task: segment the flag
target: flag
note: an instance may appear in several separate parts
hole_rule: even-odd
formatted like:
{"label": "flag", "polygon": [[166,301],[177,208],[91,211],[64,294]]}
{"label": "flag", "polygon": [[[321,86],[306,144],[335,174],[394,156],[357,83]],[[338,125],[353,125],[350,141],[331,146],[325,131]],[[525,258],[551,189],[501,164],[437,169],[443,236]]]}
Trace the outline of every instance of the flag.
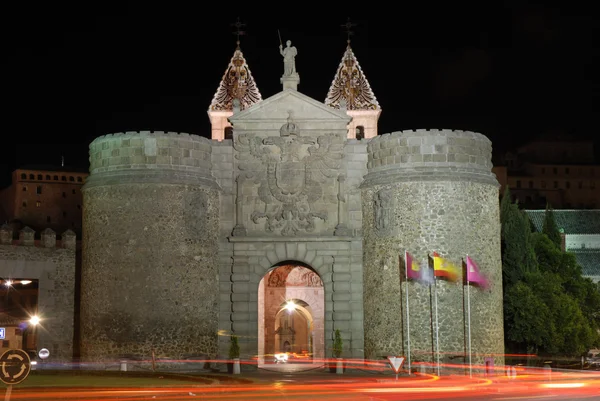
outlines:
{"label": "flag", "polygon": [[416,260],[407,252],[405,252],[406,274],[407,280],[415,280],[422,283],[429,284],[433,283],[433,275],[429,266],[425,263],[420,263]]}
{"label": "flag", "polygon": [[406,276],[407,280],[412,280],[410,279],[419,280],[422,273],[419,265],[417,261],[413,259],[412,255],[406,251],[405,254],[405,258]]}
{"label": "flag", "polygon": [[481,273],[479,268],[475,262],[467,255],[466,260],[466,281],[467,285],[471,283],[472,284],[485,289],[489,288],[489,282],[485,276]]}
{"label": "flag", "polygon": [[435,251],[433,254],[433,262],[434,276],[437,277],[446,279],[450,281],[458,281],[460,274],[460,270],[457,266],[447,259],[441,257]]}

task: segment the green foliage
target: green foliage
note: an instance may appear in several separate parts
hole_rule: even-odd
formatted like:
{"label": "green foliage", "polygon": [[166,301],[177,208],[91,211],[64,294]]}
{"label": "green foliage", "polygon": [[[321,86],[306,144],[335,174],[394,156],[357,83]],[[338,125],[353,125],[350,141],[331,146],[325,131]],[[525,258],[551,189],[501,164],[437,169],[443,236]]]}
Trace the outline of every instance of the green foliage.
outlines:
{"label": "green foliage", "polygon": [[238,337],[234,335],[233,334],[230,338],[229,357],[229,359],[232,359],[239,358],[240,354],[240,349],[238,341]]}
{"label": "green foliage", "polygon": [[555,219],[553,211],[549,203],[546,208],[542,231],[543,234],[547,235],[550,240],[560,249],[561,247],[561,235]]}
{"label": "green foliage", "polygon": [[573,356],[582,355],[589,349],[599,345],[600,339],[598,332],[600,328],[600,292],[595,284],[588,279],[582,277],[581,269],[573,255],[561,250],[560,234],[554,220],[551,210],[547,210],[543,233],[531,233],[529,218],[507,199],[503,198],[501,205],[504,309],[506,346],[510,351]]}
{"label": "green foliage", "polygon": [[521,280],[525,272],[534,271],[537,267],[536,257],[533,249],[531,232],[529,224],[529,219],[525,213],[518,209],[517,205],[508,203],[510,199],[505,197],[508,189],[502,201],[501,221],[502,225],[502,236],[503,252],[502,256],[503,268],[503,280],[505,286],[509,286]]}
{"label": "green foliage", "polygon": [[343,341],[339,329],[336,329],[335,334],[335,336],[333,346],[333,354],[336,358],[340,358],[343,350]]}
{"label": "green foliage", "polygon": [[534,291],[530,286],[523,282],[518,282],[508,288],[505,294],[504,315],[505,313],[505,334],[507,343],[511,344],[513,349],[520,352],[535,352],[541,347],[550,342],[555,330],[552,322],[550,309]]}

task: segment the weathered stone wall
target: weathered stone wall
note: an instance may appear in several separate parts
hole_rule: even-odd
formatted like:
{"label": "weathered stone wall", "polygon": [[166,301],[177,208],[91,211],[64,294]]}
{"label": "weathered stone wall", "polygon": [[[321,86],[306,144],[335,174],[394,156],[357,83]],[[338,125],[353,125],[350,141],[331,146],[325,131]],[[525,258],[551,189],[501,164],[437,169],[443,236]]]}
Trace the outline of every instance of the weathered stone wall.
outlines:
{"label": "weathered stone wall", "polygon": [[26,226],[20,233],[20,239],[13,241],[13,233],[11,228],[5,225],[0,228],[0,276],[14,278],[38,280],[38,310],[40,314],[41,324],[40,328],[36,330],[38,349],[47,348],[50,352],[50,361],[57,362],[71,362],[73,357],[74,327],[75,256],[76,250],[76,240],[75,233],[69,230],[62,234],[62,240],[57,242],[55,233],[49,229],[44,230],[41,235],[41,241],[34,240],[35,232]]}
{"label": "weathered stone wall", "polygon": [[211,174],[211,141],[186,134],[140,132],[112,135],[97,138],[90,146],[91,174],[84,188],[84,220],[81,313],[82,357],[87,360],[103,360],[131,354],[146,358],[154,351],[157,357],[178,358],[187,355],[202,354],[217,355],[218,285],[217,265],[219,226],[219,188]]}
{"label": "weathered stone wall", "polygon": [[[482,135],[470,132],[443,130],[418,130],[392,133],[373,138],[368,145],[368,173],[362,186],[364,242],[364,281],[365,357],[375,357],[398,354],[408,348],[406,333],[406,291],[409,290],[410,335],[412,360],[434,360],[436,338],[432,331],[435,326],[435,306],[431,302],[429,286],[417,283],[404,284],[401,293],[399,269],[404,269],[404,255],[405,249],[421,262],[435,251],[459,265],[468,253],[493,283],[490,292],[471,288],[472,351],[479,356],[473,362],[482,362],[483,356],[502,355],[503,349],[502,284],[498,184],[491,170],[491,142]],[[442,356],[463,355],[465,351],[463,300],[463,287],[461,283],[450,283],[438,280],[432,291],[437,291],[439,352]],[[496,357],[496,362],[501,364],[502,358]],[[401,311],[401,295],[404,303]]]}

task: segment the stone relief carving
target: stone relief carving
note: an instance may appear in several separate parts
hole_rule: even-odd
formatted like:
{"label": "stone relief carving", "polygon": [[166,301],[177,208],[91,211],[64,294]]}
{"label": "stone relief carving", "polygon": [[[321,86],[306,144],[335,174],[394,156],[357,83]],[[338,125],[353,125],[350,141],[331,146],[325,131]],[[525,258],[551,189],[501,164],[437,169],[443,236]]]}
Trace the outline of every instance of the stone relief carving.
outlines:
{"label": "stone relief carving", "polygon": [[316,137],[301,136],[298,126],[294,123],[290,113],[287,123],[281,127],[279,137],[260,137],[255,134],[242,134],[236,137],[234,144],[241,174],[259,184],[258,194],[260,199],[265,205],[264,211],[254,211],[251,216],[252,222],[257,223],[262,219],[266,219],[266,232],[278,232],[286,237],[296,235],[299,231],[310,232],[315,230],[315,219],[327,220],[327,214],[313,210],[314,203],[322,198],[324,180],[337,177],[343,156],[343,139],[333,135],[324,135]]}
{"label": "stone relief carving", "polygon": [[380,231],[385,231],[390,227],[391,213],[393,209],[393,195],[391,191],[384,189],[376,193],[374,199],[374,216],[375,228]]}
{"label": "stone relief carving", "polygon": [[282,266],[272,271],[268,279],[268,287],[284,287],[288,286],[301,287],[322,287],[323,283],[319,275],[312,270],[291,265],[289,266]]}

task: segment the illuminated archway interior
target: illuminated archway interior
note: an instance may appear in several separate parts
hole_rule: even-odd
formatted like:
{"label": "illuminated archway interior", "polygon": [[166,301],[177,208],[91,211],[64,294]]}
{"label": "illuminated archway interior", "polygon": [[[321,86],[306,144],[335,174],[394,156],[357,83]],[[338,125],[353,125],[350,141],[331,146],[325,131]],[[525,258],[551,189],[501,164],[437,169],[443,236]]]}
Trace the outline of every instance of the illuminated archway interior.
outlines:
{"label": "illuminated archway interior", "polygon": [[258,297],[258,340],[259,362],[264,364],[275,363],[274,354],[286,352],[290,353],[289,363],[322,360],[325,354],[324,339],[324,289],[322,281],[318,274],[309,267],[298,262],[286,262],[269,271],[260,282]]}

